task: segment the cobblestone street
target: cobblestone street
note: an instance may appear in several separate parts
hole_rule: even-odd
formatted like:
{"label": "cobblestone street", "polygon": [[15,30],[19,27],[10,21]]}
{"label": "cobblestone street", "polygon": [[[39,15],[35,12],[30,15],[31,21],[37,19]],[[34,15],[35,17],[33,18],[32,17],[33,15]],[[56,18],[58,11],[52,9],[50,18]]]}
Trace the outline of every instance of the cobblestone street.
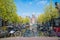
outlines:
{"label": "cobblestone street", "polygon": [[60,38],[56,37],[12,37],[8,38],[1,38],[0,40],[60,40]]}

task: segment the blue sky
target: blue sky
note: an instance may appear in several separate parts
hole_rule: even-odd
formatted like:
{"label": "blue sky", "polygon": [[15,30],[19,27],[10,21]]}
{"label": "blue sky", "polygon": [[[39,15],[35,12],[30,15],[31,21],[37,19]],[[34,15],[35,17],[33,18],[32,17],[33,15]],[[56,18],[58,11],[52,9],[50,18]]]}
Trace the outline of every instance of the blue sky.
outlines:
{"label": "blue sky", "polygon": [[[50,0],[14,0],[15,3],[17,8],[17,13],[18,15],[23,17],[28,16],[30,16],[34,13],[36,16],[42,13],[44,13],[44,6],[45,8],[48,4],[49,6]],[[52,0],[53,4],[56,2],[59,2],[60,4],[60,0]]]}

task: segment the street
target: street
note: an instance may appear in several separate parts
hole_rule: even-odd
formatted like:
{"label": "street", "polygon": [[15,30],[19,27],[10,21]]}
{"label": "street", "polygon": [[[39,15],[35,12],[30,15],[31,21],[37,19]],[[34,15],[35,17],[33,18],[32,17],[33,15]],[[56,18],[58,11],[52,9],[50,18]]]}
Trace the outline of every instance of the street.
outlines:
{"label": "street", "polygon": [[60,38],[56,37],[12,37],[8,38],[1,38],[0,40],[60,40]]}

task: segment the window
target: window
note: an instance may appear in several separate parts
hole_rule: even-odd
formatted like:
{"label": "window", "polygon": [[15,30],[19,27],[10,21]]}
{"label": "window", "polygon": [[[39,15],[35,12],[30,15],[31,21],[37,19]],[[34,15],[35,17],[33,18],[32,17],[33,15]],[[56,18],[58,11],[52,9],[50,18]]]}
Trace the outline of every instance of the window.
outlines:
{"label": "window", "polygon": [[56,20],[55,21],[55,26],[59,26],[59,19],[58,19]]}

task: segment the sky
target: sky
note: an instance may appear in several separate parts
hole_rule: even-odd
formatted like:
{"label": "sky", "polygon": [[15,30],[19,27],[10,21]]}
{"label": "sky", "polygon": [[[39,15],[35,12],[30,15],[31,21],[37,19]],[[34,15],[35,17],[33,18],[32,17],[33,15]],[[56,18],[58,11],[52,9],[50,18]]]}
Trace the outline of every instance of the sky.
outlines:
{"label": "sky", "polygon": [[[35,14],[37,16],[40,14],[44,13],[44,8],[49,5],[50,1],[51,0],[14,0],[15,3],[17,8],[17,13],[18,15],[23,17],[28,16],[30,16],[31,18],[32,14]],[[53,6],[55,2],[59,2],[60,4],[60,0],[52,0],[53,4]]]}

